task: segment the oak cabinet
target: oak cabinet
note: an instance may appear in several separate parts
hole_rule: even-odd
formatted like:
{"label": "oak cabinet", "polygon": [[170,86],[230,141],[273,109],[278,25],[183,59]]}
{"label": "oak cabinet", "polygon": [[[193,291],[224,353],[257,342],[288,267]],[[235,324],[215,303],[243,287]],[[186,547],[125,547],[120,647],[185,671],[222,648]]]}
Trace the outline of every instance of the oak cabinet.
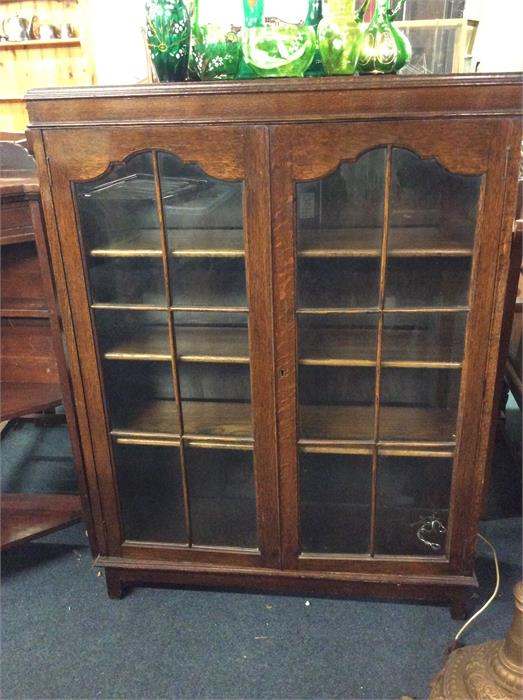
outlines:
{"label": "oak cabinet", "polygon": [[39,165],[57,290],[62,310],[97,540],[111,595],[119,596],[126,585],[154,583],[191,584],[449,601],[457,614],[468,588],[475,585],[473,559],[499,354],[498,339],[507,275],[519,156],[519,75],[412,78],[383,77],[31,91],[28,96],[32,144]]}

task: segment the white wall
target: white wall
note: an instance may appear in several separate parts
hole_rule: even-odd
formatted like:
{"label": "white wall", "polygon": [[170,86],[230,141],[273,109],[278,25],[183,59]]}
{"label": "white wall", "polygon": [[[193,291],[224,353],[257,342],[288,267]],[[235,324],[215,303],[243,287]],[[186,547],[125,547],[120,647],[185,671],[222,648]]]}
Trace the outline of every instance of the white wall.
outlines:
{"label": "white wall", "polygon": [[110,85],[135,83],[147,77],[146,51],[141,30],[144,25],[145,13],[145,0],[89,0],[88,14],[90,22],[89,31],[89,40],[95,60],[97,84]]}
{"label": "white wall", "polygon": [[479,61],[479,72],[496,72],[519,71],[523,70],[523,0],[467,0],[465,7],[465,17],[479,20],[479,26],[473,53],[475,62]]}

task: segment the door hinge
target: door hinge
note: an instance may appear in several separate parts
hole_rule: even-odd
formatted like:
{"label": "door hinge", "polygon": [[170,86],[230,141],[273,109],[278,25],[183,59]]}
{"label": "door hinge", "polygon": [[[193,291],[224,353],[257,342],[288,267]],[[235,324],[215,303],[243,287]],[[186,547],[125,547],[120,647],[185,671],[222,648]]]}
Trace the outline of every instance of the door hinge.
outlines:
{"label": "door hinge", "polygon": [[505,163],[504,174],[504,178],[506,181],[508,171],[510,154],[510,146],[507,146],[506,149]]}

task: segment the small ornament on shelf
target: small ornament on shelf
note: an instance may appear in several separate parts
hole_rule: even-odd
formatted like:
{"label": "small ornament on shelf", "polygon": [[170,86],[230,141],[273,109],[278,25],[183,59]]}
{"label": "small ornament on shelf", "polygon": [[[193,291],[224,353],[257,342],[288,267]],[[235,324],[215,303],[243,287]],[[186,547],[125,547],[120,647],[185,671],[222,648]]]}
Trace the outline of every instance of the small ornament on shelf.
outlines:
{"label": "small ornament on shelf", "polygon": [[182,81],[186,79],[189,56],[190,38],[190,26],[189,13],[184,0],[147,0],[146,5],[146,16],[147,24],[146,29],[147,41],[153,64],[160,82],[173,81]]}
{"label": "small ornament on shelf", "polygon": [[370,0],[365,0],[358,11],[354,10],[355,0],[324,0],[323,7],[323,17],[318,28],[318,37],[320,52],[326,75],[349,75],[354,74],[357,68],[363,37],[361,23]]}
{"label": "small ornament on shelf", "polygon": [[234,79],[238,74],[242,55],[241,32],[242,18],[240,13],[232,11],[227,12],[213,0],[194,0],[194,6],[192,18],[191,55],[191,70],[200,80],[219,79]]}
{"label": "small ornament on shelf", "polygon": [[244,0],[244,10],[243,49],[246,64],[260,77],[302,77],[312,62],[316,51],[316,33],[315,29],[321,16],[321,0],[301,0],[301,2],[284,3],[267,0]]}
{"label": "small ornament on shelf", "polygon": [[410,43],[405,35],[393,26],[392,22],[399,14],[407,0],[399,0],[396,6],[392,10],[390,0],[377,0],[374,16],[364,33],[358,64],[358,72],[366,74],[372,73],[377,74],[396,73],[407,64],[411,56],[411,50]]}

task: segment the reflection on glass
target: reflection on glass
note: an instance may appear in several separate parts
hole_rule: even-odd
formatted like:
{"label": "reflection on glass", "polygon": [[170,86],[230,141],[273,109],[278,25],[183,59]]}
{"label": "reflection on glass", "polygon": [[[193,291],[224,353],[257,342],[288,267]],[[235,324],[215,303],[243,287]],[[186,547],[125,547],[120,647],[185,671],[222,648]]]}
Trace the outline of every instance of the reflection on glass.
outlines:
{"label": "reflection on glass", "polygon": [[130,445],[114,445],[113,449],[119,493],[119,500],[125,539],[130,540],[185,543],[187,539],[185,528],[182,482],[178,448]]}
{"label": "reflection on glass", "polygon": [[390,308],[449,308],[467,306],[468,302],[468,293],[471,264],[471,258],[441,258],[421,257],[419,258],[392,258],[388,260],[385,296],[385,307]]}
{"label": "reflection on glass", "polygon": [[253,456],[250,450],[188,448],[185,452],[188,472],[189,494],[193,543],[197,545],[241,547],[257,547],[256,512],[256,502],[254,480]]}
{"label": "reflection on glass", "polygon": [[248,330],[247,314],[242,313],[174,312],[174,318],[177,356],[180,361],[191,362],[226,362],[245,364],[249,363]]}
{"label": "reflection on glass", "polygon": [[415,555],[444,555],[449,504],[452,466],[452,459],[444,457],[405,457],[388,456],[379,458],[377,489],[376,540],[376,553],[382,554]]}
{"label": "reflection on glass", "polygon": [[334,314],[322,315],[302,314],[298,317],[299,335],[299,358],[300,364],[309,364],[370,365],[375,365],[377,336],[377,314],[368,313],[366,314]]}
{"label": "reflection on glass", "polygon": [[437,363],[458,363],[463,360],[466,322],[467,318],[467,312],[418,314],[402,313],[388,313],[384,315],[383,330],[383,342],[382,359],[383,363],[403,363],[414,362]]}
{"label": "reflection on glass", "polygon": [[301,366],[299,372],[299,438],[315,439],[370,440],[373,435],[373,423],[375,379],[375,368],[363,367]]}
{"label": "reflection on glass", "polygon": [[334,173],[313,182],[297,183],[296,188],[297,246],[299,255],[310,256],[333,256],[343,254],[351,256],[367,252],[379,255],[381,245],[383,222],[386,148],[376,148],[362,155],[354,162],[342,162]]}
{"label": "reflection on glass", "polygon": [[171,279],[173,303],[175,307],[188,307],[228,308],[247,307],[247,302],[244,259],[240,258],[194,258],[176,257],[171,259]]}
{"label": "reflection on glass", "polygon": [[368,552],[369,542],[372,461],[370,456],[343,454],[325,454],[301,453],[300,458],[300,534],[301,548],[304,552],[363,553]]}
{"label": "reflection on glass", "polygon": [[171,356],[169,342],[168,311],[154,311],[97,309],[95,313],[95,320],[101,354],[107,359],[119,360],[123,359],[169,361]]}
{"label": "reflection on glass", "polygon": [[102,367],[110,428],[117,434],[158,435],[175,436],[179,435],[178,417],[175,402],[170,362],[126,360],[107,360],[102,362]]}
{"label": "reflection on glass", "polygon": [[91,259],[89,266],[89,273],[91,285],[91,295],[93,303],[120,305],[125,304],[129,305],[158,306],[165,307],[167,303],[165,295],[161,258],[107,258],[96,257]]}
{"label": "reflection on glass", "polygon": [[194,436],[224,436],[240,438],[249,438],[252,434],[250,400],[250,373],[248,365],[228,363],[195,363],[182,361],[179,365],[179,374],[185,435]]}
{"label": "reflection on glass", "polygon": [[149,152],[137,154],[124,163],[113,165],[107,173],[94,180],[76,184],[77,202],[84,248],[88,261],[91,254],[102,254],[144,250],[161,253],[161,241],[156,202],[152,154]]}
{"label": "reflection on glass", "polygon": [[184,163],[171,153],[160,153],[158,157],[164,217],[167,229],[170,248],[176,255],[185,255],[196,256],[243,255],[243,184],[238,182],[225,182],[212,178],[202,171],[197,165]]}
{"label": "reflection on glass", "polygon": [[438,442],[454,442],[456,437],[456,425],[461,371],[457,369],[388,368],[384,367],[381,374],[381,401],[379,431],[379,440]]}
{"label": "reflection on glass", "polygon": [[379,284],[379,258],[360,259],[342,258],[330,259],[300,258],[298,262],[298,303],[300,308],[328,308],[339,309],[362,308],[373,308],[378,306]]}
{"label": "reflection on glass", "polygon": [[431,246],[445,254],[472,253],[474,235],[481,180],[481,176],[463,176],[450,173],[446,170],[434,159],[423,159],[407,149],[392,148],[391,177],[389,251],[397,249],[424,249]]}

